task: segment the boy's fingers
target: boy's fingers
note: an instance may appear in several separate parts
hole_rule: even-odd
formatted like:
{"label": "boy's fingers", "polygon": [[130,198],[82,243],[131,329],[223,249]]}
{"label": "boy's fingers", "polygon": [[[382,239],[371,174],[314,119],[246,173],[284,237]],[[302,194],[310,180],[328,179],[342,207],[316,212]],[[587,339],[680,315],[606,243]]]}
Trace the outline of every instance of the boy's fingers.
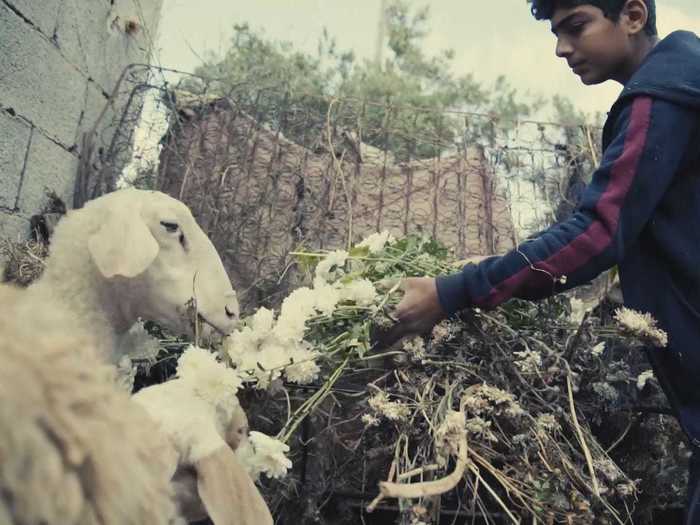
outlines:
{"label": "boy's fingers", "polygon": [[406,323],[398,322],[389,328],[384,328],[374,327],[370,334],[370,343],[375,350],[382,350],[390,347],[411,333]]}
{"label": "boy's fingers", "polygon": [[384,314],[395,323],[399,323],[399,319],[396,313],[396,309],[391,309],[385,306],[383,310]]}
{"label": "boy's fingers", "polygon": [[402,278],[392,277],[386,277],[376,282],[376,286],[379,288],[389,290],[397,286],[401,287],[402,282]]}

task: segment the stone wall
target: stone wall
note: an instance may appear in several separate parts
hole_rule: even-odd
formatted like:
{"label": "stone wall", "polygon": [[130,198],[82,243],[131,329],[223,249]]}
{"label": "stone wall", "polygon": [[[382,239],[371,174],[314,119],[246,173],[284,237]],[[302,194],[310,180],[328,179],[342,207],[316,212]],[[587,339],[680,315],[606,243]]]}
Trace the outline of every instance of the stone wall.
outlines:
{"label": "stone wall", "polygon": [[[46,190],[55,192],[70,208],[73,204],[73,190],[82,147],[81,136],[95,126],[126,65],[148,61],[154,40],[163,0],[0,0],[0,237],[23,238],[29,234],[29,218],[40,211],[47,201]],[[95,138],[102,144],[109,143],[115,119],[126,99],[118,98],[95,128]]]}

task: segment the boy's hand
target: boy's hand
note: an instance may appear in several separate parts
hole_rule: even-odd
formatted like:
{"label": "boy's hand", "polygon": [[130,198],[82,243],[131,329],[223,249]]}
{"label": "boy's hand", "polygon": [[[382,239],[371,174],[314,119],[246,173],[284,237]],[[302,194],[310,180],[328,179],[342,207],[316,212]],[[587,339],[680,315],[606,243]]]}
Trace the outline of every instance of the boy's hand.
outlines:
{"label": "boy's hand", "polygon": [[394,314],[398,322],[387,331],[378,335],[376,343],[380,347],[387,347],[406,336],[417,335],[430,331],[439,321],[447,316],[440,304],[437,291],[436,279],[427,277],[420,278],[407,278],[402,281],[401,287],[404,291],[404,295],[397,307]]}
{"label": "boy's hand", "polygon": [[431,330],[440,320],[447,317],[439,301],[436,283],[436,279],[427,277],[417,278],[405,278],[401,286],[405,294],[395,310],[395,315],[401,324],[405,325],[407,333],[418,334]]}

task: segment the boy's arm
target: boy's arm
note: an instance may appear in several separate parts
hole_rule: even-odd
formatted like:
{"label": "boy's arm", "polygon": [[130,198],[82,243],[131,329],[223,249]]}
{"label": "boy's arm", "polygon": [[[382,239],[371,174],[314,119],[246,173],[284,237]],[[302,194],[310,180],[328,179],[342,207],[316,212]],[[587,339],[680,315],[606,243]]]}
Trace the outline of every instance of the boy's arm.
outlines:
{"label": "boy's arm", "polygon": [[476,265],[466,265],[460,273],[438,277],[436,283],[440,304],[447,315],[470,306],[493,307],[510,298],[538,299],[589,281],[598,274],[614,265],[623,258],[627,247],[636,240],[671,183],[681,164],[697,124],[697,115],[680,106],[662,100],[638,96],[621,112],[614,127],[614,137],[605,152],[601,164],[583,195],[580,206],[571,218],[548,229],[537,238],[526,242],[504,256],[491,257]]}

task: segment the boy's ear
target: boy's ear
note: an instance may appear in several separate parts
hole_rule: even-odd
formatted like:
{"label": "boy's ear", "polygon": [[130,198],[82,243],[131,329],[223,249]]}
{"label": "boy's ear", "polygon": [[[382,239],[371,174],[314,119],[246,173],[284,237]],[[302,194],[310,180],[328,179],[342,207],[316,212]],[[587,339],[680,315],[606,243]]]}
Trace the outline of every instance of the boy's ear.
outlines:
{"label": "boy's ear", "polygon": [[647,23],[649,15],[648,9],[646,3],[642,0],[627,0],[620,15],[621,17],[620,21],[626,30],[629,36],[635,35],[643,31]]}

